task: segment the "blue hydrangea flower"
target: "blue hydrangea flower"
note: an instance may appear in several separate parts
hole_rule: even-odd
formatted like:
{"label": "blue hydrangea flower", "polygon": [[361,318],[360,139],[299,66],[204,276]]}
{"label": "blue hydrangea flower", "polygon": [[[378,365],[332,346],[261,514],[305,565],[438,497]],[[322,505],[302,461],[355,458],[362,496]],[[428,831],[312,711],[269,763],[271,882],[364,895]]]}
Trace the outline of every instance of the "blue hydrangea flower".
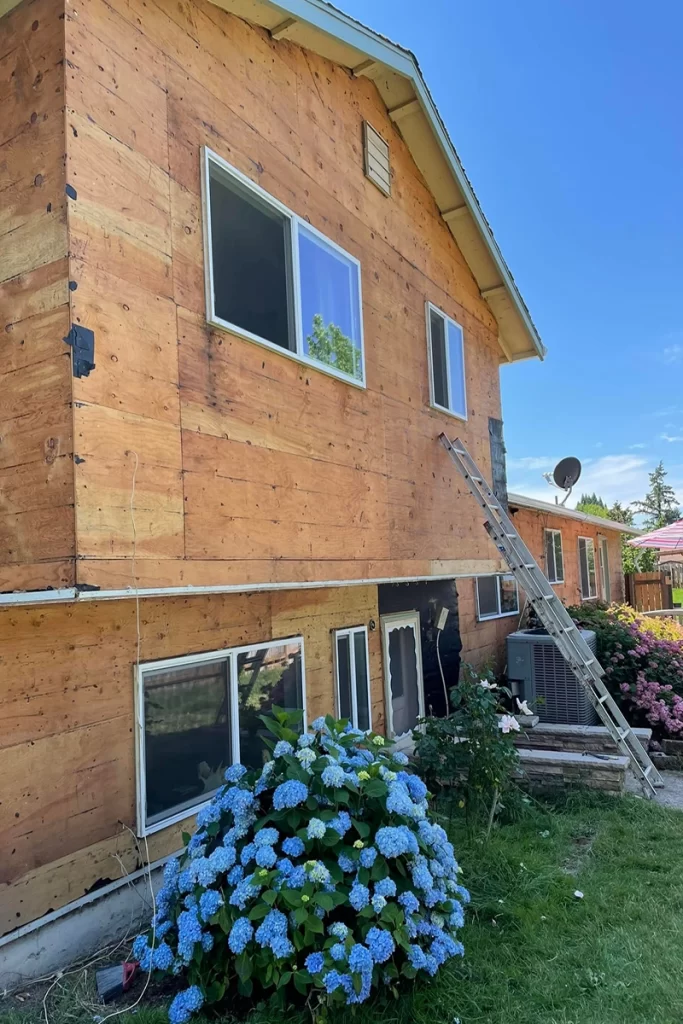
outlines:
{"label": "blue hydrangea flower", "polygon": [[199,900],[199,908],[201,916],[204,921],[208,921],[223,905],[224,901],[221,893],[216,890],[210,889],[206,889],[202,894]]}
{"label": "blue hydrangea flower", "polygon": [[352,873],[356,871],[357,865],[348,855],[342,852],[338,858],[338,862],[339,866],[344,873]]}
{"label": "blue hydrangea flower", "polygon": [[256,853],[256,844],[252,842],[244,846],[240,855],[240,861],[243,866],[247,866],[255,857]]}
{"label": "blue hydrangea flower", "polygon": [[239,917],[233,924],[228,937],[228,945],[231,951],[236,954],[241,954],[253,936],[253,926],[247,917]]}
{"label": "blue hydrangea flower", "polygon": [[306,969],[313,975],[321,972],[324,967],[324,955],[320,952],[313,952],[306,957],[305,962]]}
{"label": "blue hydrangea flower", "polygon": [[331,882],[331,877],[329,871],[323,863],[319,861],[308,861],[305,866],[309,878],[314,882],[321,885],[325,885]]}
{"label": "blue hydrangea flower", "polygon": [[261,890],[260,886],[253,884],[250,877],[239,882],[232,893],[229,898],[229,903],[234,906],[237,906],[240,910],[244,910],[248,902],[258,896]]}
{"label": "blue hydrangea flower", "polygon": [[339,788],[343,786],[345,779],[345,774],[343,768],[337,764],[330,764],[322,771],[321,779],[324,785],[331,788]]}
{"label": "blue hydrangea flower", "polygon": [[184,898],[183,902],[183,906],[188,910],[198,907],[198,901],[196,896],[192,892]]}
{"label": "blue hydrangea flower", "polygon": [[435,957],[431,954],[426,954],[425,959],[425,968],[430,976],[434,976],[438,969],[438,963]]}
{"label": "blue hydrangea flower", "polygon": [[256,832],[254,840],[256,847],[268,846],[272,846],[279,840],[279,834],[276,828],[266,827]]}
{"label": "blue hydrangea flower", "polygon": [[288,780],[278,785],[273,794],[273,806],[275,810],[280,810],[292,808],[300,805],[305,802],[308,796],[308,787],[303,783],[297,780]]}
{"label": "blue hydrangea flower", "polygon": [[362,944],[357,943],[352,946],[348,956],[348,962],[350,970],[355,973],[362,973],[366,971],[372,971],[373,965],[373,959],[370,950]]}
{"label": "blue hydrangea flower", "polygon": [[400,751],[394,751],[392,754],[392,758],[394,762],[400,765],[404,766],[409,763],[409,759],[406,754]]}
{"label": "blue hydrangea flower", "polygon": [[312,772],[311,767],[317,756],[315,751],[309,748],[303,748],[297,751],[296,758],[310,775]]}
{"label": "blue hydrangea flower", "polygon": [[274,850],[271,846],[263,846],[257,848],[256,855],[256,864],[260,867],[269,869],[275,866],[277,858],[277,856]]}
{"label": "blue hydrangea flower", "polygon": [[340,942],[333,945],[330,949],[330,954],[333,960],[338,962],[346,959],[346,950],[344,944]]}
{"label": "blue hydrangea flower", "polygon": [[134,960],[139,962],[149,947],[148,939],[146,935],[142,934],[137,936],[133,943],[132,950],[132,955]]}
{"label": "blue hydrangea flower", "polygon": [[157,920],[154,924],[155,935],[156,939],[160,940],[164,938],[164,937],[172,927],[172,922],[168,920],[161,921]]}
{"label": "blue hydrangea flower", "polygon": [[238,864],[233,867],[227,874],[227,881],[229,885],[236,886],[244,877],[244,868]]}
{"label": "blue hydrangea flower", "polygon": [[234,846],[218,846],[213,850],[208,859],[212,871],[217,875],[228,871],[232,868],[236,861],[236,851]]}
{"label": "blue hydrangea flower", "polygon": [[397,891],[396,884],[391,878],[386,878],[376,882],[374,888],[375,894],[386,897],[394,897]]}
{"label": "blue hydrangea flower", "polygon": [[372,907],[375,913],[378,914],[383,910],[387,903],[387,901],[384,896],[378,895],[373,895],[371,902]]}
{"label": "blue hydrangea flower", "polygon": [[287,918],[282,912],[276,909],[271,909],[255,933],[255,939],[261,946],[270,948],[277,957],[281,958],[288,955],[294,949],[287,936]]}
{"label": "blue hydrangea flower", "polygon": [[375,861],[377,854],[377,850],[372,846],[363,849],[360,854],[360,863],[363,868],[371,868]]}
{"label": "blue hydrangea flower", "polygon": [[285,854],[290,857],[297,857],[303,854],[305,847],[304,843],[298,836],[285,838],[282,844],[282,849]]}
{"label": "blue hydrangea flower", "polygon": [[343,922],[334,922],[328,929],[329,935],[337,938],[342,942],[346,939],[349,933],[349,929]]}
{"label": "blue hydrangea flower", "polygon": [[201,941],[202,932],[196,909],[183,911],[178,918],[178,940],[177,947],[178,955],[184,962],[189,963],[193,955],[195,944]]}
{"label": "blue hydrangea flower", "polygon": [[303,887],[307,880],[306,869],[301,865],[295,867],[293,871],[287,876],[287,887],[291,889],[299,889]]}
{"label": "blue hydrangea flower", "polygon": [[163,942],[153,951],[151,958],[152,967],[158,970],[167,971],[171,968],[174,959],[174,955],[167,943]]}
{"label": "blue hydrangea flower", "polygon": [[424,969],[427,963],[425,953],[419,945],[414,944],[410,946],[409,959],[411,966],[417,970]]}
{"label": "blue hydrangea flower", "polygon": [[219,821],[222,813],[220,805],[216,802],[212,802],[201,808],[196,817],[197,825],[202,828],[211,823]]}
{"label": "blue hydrangea flower", "polygon": [[247,768],[240,764],[234,764],[227,769],[224,776],[227,783],[237,784],[247,772]]}
{"label": "blue hydrangea flower", "polygon": [[413,800],[418,803],[424,800],[427,795],[427,788],[424,782],[417,775],[409,774],[407,784],[408,791]]}
{"label": "blue hydrangea flower", "polygon": [[420,906],[418,899],[412,891],[408,890],[398,896],[398,902],[408,914],[417,913]]}
{"label": "blue hydrangea flower", "polygon": [[340,811],[329,823],[329,827],[338,832],[343,837],[351,827],[351,819],[349,813],[345,811]]}
{"label": "blue hydrangea flower", "polygon": [[307,835],[309,839],[320,839],[324,837],[327,825],[321,820],[317,818],[312,818],[309,822],[307,830]]}
{"label": "blue hydrangea flower", "polygon": [[271,945],[272,952],[276,958],[281,959],[291,956],[295,952],[294,947],[290,940],[284,935],[278,935],[273,938]]}
{"label": "blue hydrangea flower", "polygon": [[430,892],[434,886],[434,881],[424,857],[417,857],[411,873],[414,887],[418,889],[422,890],[426,893]]}
{"label": "blue hydrangea flower", "polygon": [[350,975],[341,973],[333,969],[326,974],[323,978],[323,982],[327,992],[331,994],[339,988],[343,988],[347,993],[353,990],[352,980]]}
{"label": "blue hydrangea flower", "polygon": [[358,882],[354,882],[349,895],[349,901],[351,905],[356,911],[360,911],[369,904],[369,891],[367,887]]}
{"label": "blue hydrangea flower", "polygon": [[326,728],[325,720],[325,716],[320,716],[311,723],[311,727],[314,732],[319,732]]}
{"label": "blue hydrangea flower", "polygon": [[[172,857],[167,862],[165,866],[163,875],[165,885],[173,886],[177,881],[180,870],[180,864],[177,857]],[[195,833],[196,836],[199,833]]]}
{"label": "blue hydrangea flower", "polygon": [[305,748],[309,747],[313,745],[315,741],[315,737],[310,733],[305,733],[298,737],[298,746],[301,748]]}
{"label": "blue hydrangea flower", "polygon": [[416,836],[407,826],[402,825],[397,827],[387,826],[380,828],[375,837],[375,842],[380,852],[383,856],[391,858],[406,854],[418,855],[418,845]]}
{"label": "blue hydrangea flower", "polygon": [[390,933],[382,928],[376,927],[372,927],[365,938],[374,963],[385,963],[393,954],[395,950],[395,943]]}
{"label": "blue hydrangea flower", "polygon": [[276,744],[273,753],[273,758],[278,758],[284,756],[293,754],[294,750],[292,744],[285,740],[279,740]]}
{"label": "blue hydrangea flower", "polygon": [[203,994],[198,986],[191,986],[191,987],[177,994],[171,1004],[169,1011],[169,1018],[170,1024],[186,1024],[192,1015],[200,1010],[203,1004],[204,1000]]}
{"label": "blue hydrangea flower", "polygon": [[464,914],[462,906],[454,900],[451,908],[453,908],[448,918],[449,927],[453,929],[461,928],[464,924]]}

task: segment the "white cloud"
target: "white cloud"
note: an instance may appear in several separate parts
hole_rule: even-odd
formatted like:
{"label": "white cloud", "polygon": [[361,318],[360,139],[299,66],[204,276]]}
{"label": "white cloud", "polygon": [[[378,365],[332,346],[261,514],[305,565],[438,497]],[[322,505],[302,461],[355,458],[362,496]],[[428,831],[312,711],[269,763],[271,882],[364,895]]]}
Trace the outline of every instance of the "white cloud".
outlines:
{"label": "white cloud", "polygon": [[671,364],[679,362],[683,360],[683,345],[679,344],[674,344],[664,348],[661,353],[661,357],[664,362],[668,364]]}
{"label": "white cloud", "polygon": [[552,471],[558,460],[557,458],[549,457],[525,457],[507,460],[507,466],[508,470],[531,471],[537,470],[542,471]]}
{"label": "white cloud", "polygon": [[[639,454],[630,453],[602,456],[594,460],[583,460],[583,473],[568,502],[568,507],[574,507],[582,493],[597,493],[609,506],[618,500],[623,504],[642,499],[649,488],[648,474],[652,471],[656,460]],[[522,468],[516,469],[514,464],[524,460],[510,460],[507,465],[510,471],[509,484],[510,491],[553,503],[555,494],[562,494],[555,488],[545,484],[539,472]],[[667,481],[673,486],[678,497],[683,501],[683,465],[669,465]]]}
{"label": "white cloud", "polygon": [[637,443],[629,446],[629,450],[638,450],[646,448],[646,444],[642,443]]}
{"label": "white cloud", "polygon": [[679,442],[683,441],[683,435],[671,435],[664,433],[660,434],[660,439],[666,442],[670,443]]}

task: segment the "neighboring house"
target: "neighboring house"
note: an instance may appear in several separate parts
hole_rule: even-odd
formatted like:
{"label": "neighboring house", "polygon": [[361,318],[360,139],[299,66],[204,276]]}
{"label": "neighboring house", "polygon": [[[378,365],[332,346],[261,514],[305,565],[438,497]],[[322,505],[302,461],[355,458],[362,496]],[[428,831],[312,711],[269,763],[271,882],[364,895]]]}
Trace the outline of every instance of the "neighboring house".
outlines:
{"label": "neighboring house", "polygon": [[[636,528],[559,505],[510,493],[508,498],[511,517],[520,535],[565,605],[572,605],[593,600],[608,602],[623,601],[625,596],[622,560],[622,534],[637,535],[641,532]],[[505,656],[504,638],[518,627],[524,604],[524,596],[512,575],[479,575],[472,583],[458,585],[461,639],[465,653],[477,666],[489,661],[501,666]]]}
{"label": "neighboring house", "polygon": [[261,760],[259,712],[275,703],[303,709],[308,719],[333,711],[402,739],[425,709],[444,707],[435,649],[439,610],[449,609],[440,652],[450,683],[456,681],[461,647],[458,596],[503,567],[472,498],[437,439],[441,431],[460,434],[488,476],[504,479],[499,364],[544,354],[542,346],[411,55],[318,0],[47,0],[2,0],[0,185],[2,191],[0,401],[1,578],[0,647],[0,935],[45,920],[91,892],[115,888],[123,873],[176,851],[195,811],[233,760]]}

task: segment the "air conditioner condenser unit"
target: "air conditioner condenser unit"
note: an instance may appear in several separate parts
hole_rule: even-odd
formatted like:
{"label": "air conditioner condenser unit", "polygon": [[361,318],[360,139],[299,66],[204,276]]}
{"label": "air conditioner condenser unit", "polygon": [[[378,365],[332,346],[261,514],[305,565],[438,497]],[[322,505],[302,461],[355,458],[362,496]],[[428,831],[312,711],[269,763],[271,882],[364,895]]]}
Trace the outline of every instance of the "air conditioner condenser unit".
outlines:
{"label": "air conditioner condenser unit", "polygon": [[[586,691],[545,629],[539,628],[514,632],[507,637],[507,648],[508,680],[520,682],[523,697],[530,705],[541,721],[558,724],[595,725],[598,721],[598,717]],[[581,630],[582,637],[595,655],[597,645],[596,636],[593,631]]]}

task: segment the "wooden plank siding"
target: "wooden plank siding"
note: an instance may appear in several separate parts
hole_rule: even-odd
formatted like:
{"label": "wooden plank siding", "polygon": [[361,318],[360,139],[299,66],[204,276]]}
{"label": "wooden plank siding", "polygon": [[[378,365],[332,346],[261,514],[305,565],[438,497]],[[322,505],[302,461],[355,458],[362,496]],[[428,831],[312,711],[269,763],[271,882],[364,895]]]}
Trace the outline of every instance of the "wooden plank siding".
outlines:
{"label": "wooden plank siding", "polygon": [[73,584],[75,577],[74,497],[70,353],[62,340],[69,332],[64,96],[64,23],[59,6],[48,0],[30,0],[0,21],[0,267],[0,591],[42,589]]}
{"label": "wooden plank siding", "polygon": [[[4,680],[0,721],[0,776],[3,781],[0,809],[0,935],[80,897],[94,885],[120,877],[123,869],[114,856],[118,853],[126,870],[135,870],[141,854],[127,828],[135,830],[134,704],[133,672],[136,656],[136,608],[133,600],[91,602],[0,611],[0,677]],[[305,675],[309,719],[333,708],[333,644],[331,630],[379,620],[376,587],[357,586],[243,595],[217,595],[143,600],[140,604],[140,654],[142,662],[297,635],[304,637]],[[383,690],[379,629],[369,632],[373,727],[383,729]],[[181,827],[175,826],[150,837],[150,857],[154,859],[179,848]]]}
{"label": "wooden plank siding", "polygon": [[[68,175],[78,192],[69,219],[74,318],[96,331],[96,371],[74,382],[78,582],[107,588],[133,585],[133,532],[137,533],[136,582],[141,586],[226,585],[417,576],[490,564],[495,555],[468,497],[436,440],[439,431],[462,432],[475,456],[489,468],[488,416],[500,416],[498,335],[493,317],[373,83],[225,13],[207,0],[172,5],[169,0],[75,0],[66,7]],[[367,389],[359,389],[205,323],[199,151],[206,144],[361,260]],[[469,421],[465,424],[429,409],[425,303],[428,298],[464,325]],[[362,122],[365,117],[391,142],[393,197],[386,199],[363,174]]]}
{"label": "wooden plank siding", "polygon": [[[578,537],[592,538],[595,548],[597,600],[605,600],[600,565],[601,553],[599,539],[604,536],[608,544],[611,602],[622,602],[625,596],[621,549],[621,535],[618,531],[568,517],[525,508],[516,508],[513,504],[513,523],[541,569],[545,573],[544,529],[560,530],[562,536],[564,571],[564,583],[553,584],[553,590],[566,606],[582,603],[580,588],[578,544]],[[457,581],[458,605],[463,652],[462,659],[480,667],[490,662],[498,671],[505,667],[505,637],[518,627],[519,615],[478,621],[476,609],[476,580]],[[520,615],[524,604],[524,593],[519,589]]]}

